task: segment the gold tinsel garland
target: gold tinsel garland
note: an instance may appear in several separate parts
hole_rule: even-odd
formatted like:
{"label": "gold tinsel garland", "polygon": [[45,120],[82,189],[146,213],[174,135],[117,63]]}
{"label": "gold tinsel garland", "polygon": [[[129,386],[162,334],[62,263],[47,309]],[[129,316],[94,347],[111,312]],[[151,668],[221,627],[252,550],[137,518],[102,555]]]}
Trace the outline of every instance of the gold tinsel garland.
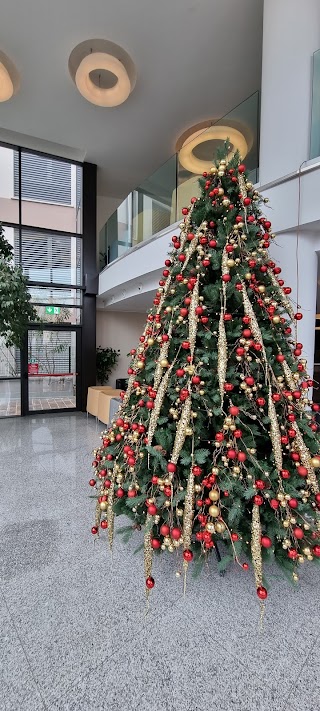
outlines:
{"label": "gold tinsel garland", "polygon": [[263,339],[261,331],[259,327],[257,319],[251,303],[249,299],[245,284],[243,280],[237,275],[242,285],[242,293],[244,309],[245,314],[250,317],[250,327],[252,331],[254,338],[257,342],[261,344],[262,348],[261,352],[263,356],[265,363],[266,368],[267,366],[267,358],[263,342]]}

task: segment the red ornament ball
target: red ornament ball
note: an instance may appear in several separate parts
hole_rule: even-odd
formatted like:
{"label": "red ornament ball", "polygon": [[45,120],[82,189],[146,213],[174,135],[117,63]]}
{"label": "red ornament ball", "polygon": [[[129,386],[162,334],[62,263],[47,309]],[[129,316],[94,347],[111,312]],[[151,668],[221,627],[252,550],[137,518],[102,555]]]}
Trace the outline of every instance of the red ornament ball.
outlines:
{"label": "red ornament ball", "polygon": [[279,501],[276,499],[271,499],[270,502],[270,506],[275,510],[277,510],[279,507]]}
{"label": "red ornament ball", "polygon": [[226,283],[231,281],[231,277],[230,274],[224,274],[222,277],[222,281]]}
{"label": "red ornament ball", "polygon": [[116,494],[117,498],[123,498],[124,494],[125,496],[125,492],[121,487],[116,490]]}
{"label": "red ornament ball", "polygon": [[146,585],[147,589],[152,589],[154,587],[155,583],[153,577],[149,576],[146,580]]}
{"label": "red ornament ball", "polygon": [[183,208],[182,209],[182,213],[184,216],[188,215],[189,209],[185,207]]}
{"label": "red ornament ball", "polygon": [[96,535],[98,532],[98,528],[97,526],[93,526],[91,529],[91,533],[94,535]]}
{"label": "red ornament ball", "polygon": [[230,406],[229,409],[229,414],[232,416],[237,416],[239,414],[239,410],[240,411],[238,406]]}
{"label": "red ornament ball", "polygon": [[175,473],[176,471],[176,464],[172,463],[174,462],[169,462],[167,466],[167,471],[170,473]]}
{"label": "red ornament ball", "polygon": [[244,164],[240,164],[238,167],[238,172],[240,173],[244,173],[246,169],[246,166]]}
{"label": "red ornament ball", "polygon": [[189,563],[190,562],[193,560],[193,555],[192,551],[188,549],[183,552],[183,557],[185,561]]}
{"label": "red ornament ball", "polygon": [[151,541],[151,545],[154,550],[159,549],[161,546],[161,541],[157,538],[152,538]]}
{"label": "red ornament ball", "polygon": [[102,520],[100,524],[101,528],[103,529],[107,529],[108,525],[108,522],[106,520]]}
{"label": "red ornament ball", "polygon": [[304,536],[304,532],[303,531],[300,527],[296,526],[293,530],[294,535],[297,539],[301,540]]}
{"label": "red ornament ball", "polygon": [[131,498],[132,498],[136,497],[137,493],[136,489],[129,489],[128,492],[128,497]]}
{"label": "red ornament ball", "polygon": [[175,527],[171,529],[171,536],[173,540],[178,540],[181,538],[182,532],[180,528],[176,527]]}
{"label": "red ornament ball", "polygon": [[147,509],[148,514],[150,514],[152,516],[156,515],[158,510],[155,504],[150,504]]}
{"label": "red ornament ball", "polygon": [[298,321],[302,319],[303,318],[303,314],[301,312],[297,312],[294,316],[295,320],[299,320]]}
{"label": "red ornament ball", "polygon": [[239,540],[239,537],[237,533],[236,532],[232,532],[231,535],[231,539],[232,541],[236,541]]}
{"label": "red ornament ball", "polygon": [[253,497],[253,501],[255,505],[260,506],[263,504],[264,500],[262,496],[258,494]]}
{"label": "red ornament ball", "polygon": [[266,548],[270,548],[272,545],[272,540],[267,536],[262,536],[261,539],[261,545]]}
{"label": "red ornament ball", "polygon": [[89,484],[91,487],[95,486],[96,482],[94,479],[90,479]]}
{"label": "red ornament ball", "polygon": [[168,536],[170,532],[170,529],[168,525],[166,524],[162,524],[162,526],[160,528],[160,534],[164,536]]}
{"label": "red ornament ball", "polygon": [[257,589],[257,594],[260,600],[264,600],[266,599],[268,594],[266,588],[262,586],[259,586]]}
{"label": "red ornament ball", "polygon": [[320,557],[320,544],[319,546],[318,544],[314,546],[312,550],[314,555],[317,557]]}
{"label": "red ornament ball", "polygon": [[248,563],[244,563],[243,562],[242,567],[244,570],[248,570],[249,569],[249,565]]}

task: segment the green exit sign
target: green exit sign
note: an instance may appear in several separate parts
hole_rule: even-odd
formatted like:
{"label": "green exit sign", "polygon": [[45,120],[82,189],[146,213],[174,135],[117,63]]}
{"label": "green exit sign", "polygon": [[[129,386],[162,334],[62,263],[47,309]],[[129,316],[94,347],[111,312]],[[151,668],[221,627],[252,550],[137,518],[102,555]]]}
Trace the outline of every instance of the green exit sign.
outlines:
{"label": "green exit sign", "polygon": [[50,315],[59,315],[61,310],[60,307],[52,306],[46,306],[45,308],[45,312]]}

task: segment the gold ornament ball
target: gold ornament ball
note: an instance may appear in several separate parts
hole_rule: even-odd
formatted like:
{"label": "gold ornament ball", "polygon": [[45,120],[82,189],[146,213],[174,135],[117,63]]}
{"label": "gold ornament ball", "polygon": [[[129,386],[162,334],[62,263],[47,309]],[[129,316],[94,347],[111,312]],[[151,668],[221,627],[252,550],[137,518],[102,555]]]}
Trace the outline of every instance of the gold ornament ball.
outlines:
{"label": "gold ornament ball", "polygon": [[205,529],[211,533],[214,533],[215,531],[215,527],[214,523],[210,522],[208,522],[205,527]]}
{"label": "gold ornament ball", "polygon": [[100,510],[102,511],[106,511],[108,507],[108,503],[103,501],[100,504]]}
{"label": "gold ornament ball", "polygon": [[164,368],[168,367],[169,365],[169,363],[167,359],[162,359],[160,362],[161,367]]}
{"label": "gold ornament ball", "polygon": [[296,582],[298,582],[299,578],[298,574],[294,572],[292,575],[293,580]]}
{"label": "gold ornament ball", "polygon": [[217,533],[222,534],[226,529],[226,527],[224,523],[219,521],[215,524],[215,529]]}
{"label": "gold ornament ball", "polygon": [[172,312],[172,308],[171,306],[167,306],[165,310],[167,313],[171,313]]}
{"label": "gold ornament ball", "polygon": [[201,490],[201,486],[198,484],[197,484],[194,486],[195,492],[199,493]]}
{"label": "gold ornament ball", "polygon": [[138,361],[137,364],[138,369],[142,370],[143,368],[144,370],[145,365],[143,361]]}
{"label": "gold ornament ball", "polygon": [[315,468],[319,468],[320,466],[320,459],[317,457],[313,457],[311,460],[311,465]]}
{"label": "gold ornament ball", "polygon": [[213,474],[217,476],[219,474],[219,470],[218,467],[212,467],[211,472]]}
{"label": "gold ornament ball", "polygon": [[185,431],[186,436],[191,436],[193,433],[193,429],[191,427],[187,427]]}
{"label": "gold ornament ball", "polygon": [[264,285],[260,285],[258,286],[258,290],[260,293],[264,293],[265,291],[265,287]]}
{"label": "gold ornament ball", "polygon": [[254,185],[250,182],[247,182],[246,185],[247,190],[251,190],[253,186]]}
{"label": "gold ornament ball", "polygon": [[209,492],[209,497],[211,501],[218,501],[220,497],[218,491],[214,489]]}
{"label": "gold ornament ball", "polygon": [[228,259],[227,261],[227,265],[230,269],[231,268],[235,266],[235,261],[232,259]]}
{"label": "gold ornament ball", "polygon": [[230,204],[230,200],[228,198],[224,198],[222,202],[222,203],[224,207],[228,207]]}
{"label": "gold ornament ball", "polygon": [[218,176],[221,177],[223,177],[225,175],[225,171],[223,170],[219,170],[218,172]]}
{"label": "gold ornament ball", "polygon": [[220,515],[220,511],[218,507],[219,506],[213,505],[212,504],[209,508],[209,512],[210,516],[214,517],[214,518],[219,516]]}
{"label": "gold ornament ball", "polygon": [[154,339],[152,338],[148,338],[147,342],[149,346],[155,345],[154,344]]}
{"label": "gold ornament ball", "polygon": [[183,513],[183,509],[179,508],[176,509],[176,513],[178,516],[182,516],[184,512]]}
{"label": "gold ornament ball", "polygon": [[224,194],[224,189],[220,187],[218,190],[219,192],[218,191],[219,196],[225,195]]}
{"label": "gold ornament ball", "polygon": [[210,172],[213,174],[217,174],[218,171],[216,167],[214,166],[213,165],[210,169]]}
{"label": "gold ornament ball", "polygon": [[199,390],[199,393],[202,397],[205,393],[205,391],[203,390]]}
{"label": "gold ornament ball", "polygon": [[277,315],[272,318],[272,322],[275,324],[279,324],[280,322],[280,316]]}
{"label": "gold ornament ball", "polygon": [[285,520],[283,523],[283,527],[285,528],[289,528],[290,524],[289,521]]}
{"label": "gold ornament ball", "polygon": [[252,273],[249,272],[245,273],[245,279],[249,281],[250,279],[251,281],[251,274]]}

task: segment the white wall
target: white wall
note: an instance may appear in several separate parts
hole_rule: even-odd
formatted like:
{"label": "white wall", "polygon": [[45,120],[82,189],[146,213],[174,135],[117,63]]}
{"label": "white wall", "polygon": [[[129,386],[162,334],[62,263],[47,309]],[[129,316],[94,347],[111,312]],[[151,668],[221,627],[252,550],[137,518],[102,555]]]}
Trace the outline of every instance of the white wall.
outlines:
{"label": "white wall", "polygon": [[97,311],[97,346],[106,347],[110,347],[120,350],[120,356],[117,367],[113,370],[108,382],[109,385],[115,386],[116,378],[126,378],[130,359],[126,357],[130,350],[136,347],[145,325],[147,315],[143,313],[109,312],[103,311]]}

